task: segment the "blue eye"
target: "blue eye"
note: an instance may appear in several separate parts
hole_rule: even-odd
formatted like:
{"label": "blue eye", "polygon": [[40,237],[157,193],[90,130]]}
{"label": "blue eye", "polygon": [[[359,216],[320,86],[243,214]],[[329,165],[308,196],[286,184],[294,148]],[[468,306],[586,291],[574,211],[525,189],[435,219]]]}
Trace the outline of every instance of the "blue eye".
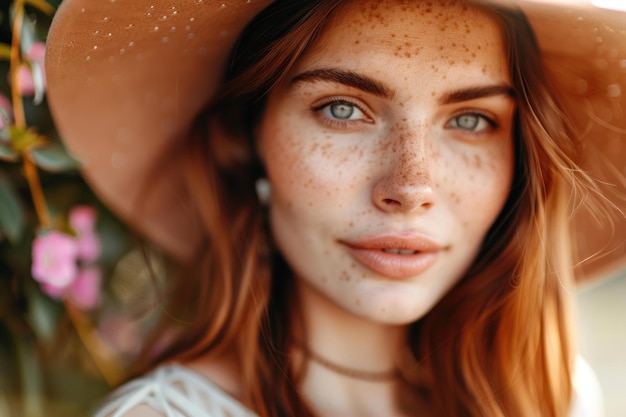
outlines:
{"label": "blue eye", "polygon": [[365,114],[360,110],[358,106],[346,101],[339,101],[327,104],[321,108],[324,115],[330,118],[340,120],[360,120],[366,118]]}
{"label": "blue eye", "polygon": [[489,128],[494,126],[495,124],[492,120],[478,113],[466,113],[459,115],[450,120],[449,126],[457,128],[471,132],[482,132]]}

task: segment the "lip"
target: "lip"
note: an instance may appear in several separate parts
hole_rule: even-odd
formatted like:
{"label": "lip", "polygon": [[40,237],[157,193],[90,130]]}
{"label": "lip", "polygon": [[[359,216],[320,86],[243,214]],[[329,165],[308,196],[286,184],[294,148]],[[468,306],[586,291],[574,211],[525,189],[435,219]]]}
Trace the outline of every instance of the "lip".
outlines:
{"label": "lip", "polygon": [[[432,266],[446,247],[428,236],[420,234],[412,234],[408,235],[380,235],[347,241],[343,240],[339,242],[346,247],[353,258],[370,270],[386,277],[396,279],[406,279],[420,274]],[[401,254],[384,252],[383,249],[416,251],[412,254]]]}

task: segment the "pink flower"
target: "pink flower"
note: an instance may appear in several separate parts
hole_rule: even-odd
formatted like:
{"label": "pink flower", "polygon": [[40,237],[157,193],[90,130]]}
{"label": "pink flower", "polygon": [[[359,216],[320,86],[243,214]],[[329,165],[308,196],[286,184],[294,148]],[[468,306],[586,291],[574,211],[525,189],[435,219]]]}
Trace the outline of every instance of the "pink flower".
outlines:
{"label": "pink flower", "polygon": [[85,205],[73,207],[69,214],[69,219],[71,226],[79,232],[86,232],[93,231],[95,228],[97,215],[95,209],[89,206]]}
{"label": "pink flower", "polygon": [[43,292],[52,298],[57,299],[62,299],[65,295],[67,286],[62,287],[56,286],[46,282],[41,282],[40,286]]}
{"label": "pink flower", "polygon": [[68,289],[68,294],[71,299],[79,308],[86,309],[92,309],[98,306],[100,299],[100,293],[101,273],[100,269],[92,266],[88,266],[80,269],[78,275]]}
{"label": "pink flower", "polygon": [[46,86],[46,80],[44,68],[45,46],[44,42],[34,42],[25,53],[24,57],[28,60],[29,64],[24,63],[19,66],[17,71],[16,80],[18,90],[22,96],[34,96],[33,102],[38,105],[42,102]]}
{"label": "pink flower", "polygon": [[83,261],[88,262],[93,262],[101,255],[101,243],[95,232],[96,217],[97,217],[96,211],[91,206],[77,206],[71,210],[69,217],[71,226],[77,231],[78,236],[77,240],[78,246],[78,258]]}
{"label": "pink flower", "polygon": [[79,234],[77,239],[78,251],[78,257],[81,261],[88,262],[92,262],[98,259],[101,253],[101,249],[100,240],[94,232],[87,232],[89,233]]}
{"label": "pink flower", "polygon": [[67,287],[75,279],[77,272],[77,265],[78,245],[76,241],[69,236],[54,230],[36,237],[33,243],[33,261],[31,271],[33,278],[46,286],[61,288]]}
{"label": "pink flower", "polygon": [[19,92],[22,96],[30,96],[34,95],[35,91],[35,83],[32,72],[27,64],[20,64],[17,70],[16,80],[17,84],[17,88]]}
{"label": "pink flower", "polygon": [[36,62],[43,65],[44,61],[45,53],[45,43],[41,42],[42,41],[38,41],[33,43],[25,54],[26,57],[31,61]]}
{"label": "pink flower", "polygon": [[95,261],[101,254],[101,245],[95,231],[96,217],[96,211],[88,206],[78,206],[71,210],[69,217],[70,223],[77,233],[77,237],[73,238],[58,231],[51,231],[37,237],[33,243],[33,256],[32,275],[40,284],[42,291],[53,298],[60,299],[68,296],[79,308],[88,309],[96,308],[100,301],[101,270],[96,267],[88,264]]}

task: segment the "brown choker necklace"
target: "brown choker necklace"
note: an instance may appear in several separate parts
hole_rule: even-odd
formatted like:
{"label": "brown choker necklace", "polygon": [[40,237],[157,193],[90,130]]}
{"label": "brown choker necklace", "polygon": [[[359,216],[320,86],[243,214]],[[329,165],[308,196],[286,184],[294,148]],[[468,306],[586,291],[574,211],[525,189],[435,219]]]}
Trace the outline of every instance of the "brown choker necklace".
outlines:
{"label": "brown choker necklace", "polygon": [[304,345],[296,344],[295,346],[303,351],[304,354],[309,358],[324,367],[334,372],[351,378],[364,380],[372,382],[379,382],[392,380],[398,377],[398,371],[395,369],[384,372],[376,372],[359,370],[345,367],[328,360],[328,359],[322,357],[317,354]]}

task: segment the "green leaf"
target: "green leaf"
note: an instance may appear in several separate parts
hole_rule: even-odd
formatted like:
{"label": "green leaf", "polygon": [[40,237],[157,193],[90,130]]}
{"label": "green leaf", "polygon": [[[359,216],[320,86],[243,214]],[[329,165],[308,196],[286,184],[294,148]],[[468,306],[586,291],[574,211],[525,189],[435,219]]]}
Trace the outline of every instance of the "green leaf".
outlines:
{"label": "green leaf", "polygon": [[27,4],[36,8],[42,12],[46,14],[51,16],[54,12],[54,7],[53,7],[47,2],[43,0],[25,0],[25,4]]}
{"label": "green leaf", "polygon": [[80,166],[80,163],[70,155],[67,152],[60,144],[47,144],[45,145],[32,148],[29,153],[36,165],[45,170],[52,172],[58,172],[76,169]]}
{"label": "green leaf", "polygon": [[0,229],[14,245],[19,241],[24,231],[25,223],[24,217],[22,212],[19,198],[16,194],[8,181],[0,176]]}
{"label": "green leaf", "polygon": [[58,303],[37,291],[30,291],[28,295],[28,302],[29,310],[27,316],[32,328],[38,337],[45,340],[49,340],[54,337],[60,317]]}
{"label": "green leaf", "polygon": [[15,162],[19,160],[19,153],[18,153],[9,146],[1,142],[0,143],[0,161],[13,162]]}
{"label": "green leaf", "polygon": [[10,137],[11,147],[16,151],[21,153],[22,152],[30,149],[36,146],[42,145],[45,143],[45,139],[32,130],[27,128],[19,128],[15,126],[10,126]]}
{"label": "green leaf", "polygon": [[11,48],[9,45],[2,43],[0,43],[0,59],[9,61],[11,56]]}

